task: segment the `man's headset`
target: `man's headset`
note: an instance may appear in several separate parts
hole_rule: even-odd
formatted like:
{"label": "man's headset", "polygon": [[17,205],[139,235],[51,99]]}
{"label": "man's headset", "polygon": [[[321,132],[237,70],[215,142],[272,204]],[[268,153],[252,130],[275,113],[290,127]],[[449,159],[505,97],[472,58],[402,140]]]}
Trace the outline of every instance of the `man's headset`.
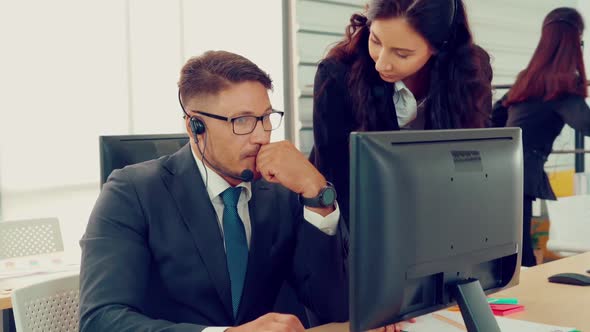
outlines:
{"label": "man's headset", "polygon": [[[215,170],[223,175],[245,182],[249,182],[253,180],[254,174],[251,170],[247,169],[243,170],[240,175],[232,174],[224,171],[220,168],[216,166],[205,157],[205,151],[201,151],[201,149],[198,140],[198,136],[204,134],[206,130],[206,126],[204,122],[199,118],[195,116],[190,116],[186,111],[182,102],[180,89],[178,95],[179,102],[182,110],[185,116],[189,118],[189,125],[191,130],[193,134],[195,143],[202,157],[203,161],[205,161]],[[205,137],[203,150],[206,150],[207,137]]]}
{"label": "man's headset", "polygon": [[204,133],[206,129],[205,125],[203,121],[197,117],[193,116],[191,116],[189,122],[191,129],[191,130],[195,136],[196,140],[197,138],[198,140],[197,135],[200,135]]}

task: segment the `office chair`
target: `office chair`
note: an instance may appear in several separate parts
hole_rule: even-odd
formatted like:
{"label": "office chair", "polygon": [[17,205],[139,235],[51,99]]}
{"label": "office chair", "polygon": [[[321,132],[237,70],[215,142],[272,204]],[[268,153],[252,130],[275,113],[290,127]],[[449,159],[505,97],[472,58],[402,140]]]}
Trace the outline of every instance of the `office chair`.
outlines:
{"label": "office chair", "polygon": [[548,214],[550,222],[549,237],[546,248],[564,256],[568,256],[573,254],[586,252],[590,251],[590,243],[588,240],[590,237],[590,195],[576,195],[578,196],[561,197],[556,201],[546,201]]}
{"label": "office chair", "polygon": [[63,251],[64,250],[62,237],[59,222],[57,218],[38,219],[9,221],[0,222],[0,259],[4,259],[51,253]]}
{"label": "office chair", "polygon": [[79,319],[79,273],[76,274],[42,282],[14,290],[11,296],[15,322],[16,330],[20,332],[61,331],[65,332],[72,331],[78,331]]}

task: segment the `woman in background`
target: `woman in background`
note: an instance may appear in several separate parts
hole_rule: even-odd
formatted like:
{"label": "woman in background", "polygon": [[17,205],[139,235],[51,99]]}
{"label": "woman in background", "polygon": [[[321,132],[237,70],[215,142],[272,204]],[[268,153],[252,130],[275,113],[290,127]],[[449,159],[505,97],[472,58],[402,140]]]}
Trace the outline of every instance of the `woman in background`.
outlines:
{"label": "woman in background", "polygon": [[498,127],[508,126],[522,128],[524,159],[524,178],[522,266],[536,266],[531,237],[532,202],[537,198],[556,200],[543,166],[552,150],[552,145],[566,123],[570,126],[590,136],[590,109],[584,100],[587,96],[586,77],[582,48],[583,18],[574,8],[557,8],[549,13],[543,21],[541,38],[529,64],[518,76],[516,82],[506,96],[494,105],[491,121],[493,126]]}
{"label": "woman in background", "polygon": [[314,84],[314,136],[315,144],[310,159],[325,177],[334,184],[339,196],[339,205],[347,224],[349,213],[349,134],[353,131],[381,131],[405,129],[439,129],[483,127],[491,111],[491,85],[492,73],[488,54],[473,42],[462,0],[371,0],[365,14],[353,14],[346,30],[346,37],[332,48],[319,65]]}

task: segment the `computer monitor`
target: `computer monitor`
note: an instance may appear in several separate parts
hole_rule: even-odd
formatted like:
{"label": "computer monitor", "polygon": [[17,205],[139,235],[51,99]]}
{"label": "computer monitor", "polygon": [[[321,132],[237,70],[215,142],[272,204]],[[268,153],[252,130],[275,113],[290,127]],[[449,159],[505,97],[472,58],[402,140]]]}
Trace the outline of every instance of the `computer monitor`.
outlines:
{"label": "computer monitor", "polygon": [[500,331],[484,295],[518,283],[519,276],[522,228],[523,176],[521,133],[519,128],[499,128],[493,129],[410,131],[352,133],[350,139],[351,150],[350,241],[350,324],[352,331],[361,331],[405,320],[445,308],[458,303],[468,331]]}
{"label": "computer monitor", "polygon": [[100,178],[101,188],[113,170],[123,168],[124,166],[158,158],[162,156],[172,154],[177,151],[189,141],[188,134],[157,134],[155,135],[122,135],[100,136],[99,139],[100,161]]}

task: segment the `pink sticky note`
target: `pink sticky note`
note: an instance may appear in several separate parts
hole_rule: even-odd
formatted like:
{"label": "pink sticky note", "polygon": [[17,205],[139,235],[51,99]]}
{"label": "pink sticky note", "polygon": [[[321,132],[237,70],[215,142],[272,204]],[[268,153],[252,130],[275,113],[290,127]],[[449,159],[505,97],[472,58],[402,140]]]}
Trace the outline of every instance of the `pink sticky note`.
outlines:
{"label": "pink sticky note", "polygon": [[500,304],[490,304],[490,306],[494,314],[495,315],[500,316],[504,316],[518,312],[523,311],[524,311],[524,306],[522,305]]}

